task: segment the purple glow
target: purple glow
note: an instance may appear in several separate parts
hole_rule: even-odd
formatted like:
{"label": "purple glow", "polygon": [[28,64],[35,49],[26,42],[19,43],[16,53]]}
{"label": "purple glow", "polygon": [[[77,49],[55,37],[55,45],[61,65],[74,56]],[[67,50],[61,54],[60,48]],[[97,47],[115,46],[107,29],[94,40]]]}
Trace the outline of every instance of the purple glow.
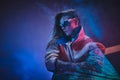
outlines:
{"label": "purple glow", "polygon": [[[44,62],[45,49],[48,41],[50,39],[50,35],[53,27],[55,14],[61,10],[67,9],[70,8],[74,8],[77,10],[81,17],[81,22],[84,27],[85,27],[85,31],[89,36],[93,37],[97,40],[103,42],[108,47],[116,44],[120,44],[120,40],[118,36],[120,35],[119,30],[120,23],[117,21],[120,21],[119,13],[120,13],[118,9],[117,2],[113,5],[117,5],[112,7],[117,9],[111,9],[111,5],[114,3],[110,2],[106,5],[107,2],[101,2],[100,0],[100,3],[87,1],[85,2],[82,0],[72,0],[71,2],[67,0],[66,1],[60,0],[62,1],[47,1],[49,2],[38,0],[30,0],[29,2],[22,0],[24,1],[9,1],[5,0],[2,4],[2,8],[0,12],[2,21],[0,30],[0,34],[1,38],[0,44],[0,75],[1,73],[0,79],[5,80],[10,80],[8,79],[15,80],[50,80],[52,73],[48,72],[46,69]],[[112,60],[114,58],[115,62],[116,60],[114,57],[110,59]],[[105,11],[109,9],[109,12]],[[117,69],[119,73],[120,69]],[[120,67],[119,65],[115,68]],[[106,10],[102,8],[104,7]],[[66,2],[68,3],[63,3]]]}

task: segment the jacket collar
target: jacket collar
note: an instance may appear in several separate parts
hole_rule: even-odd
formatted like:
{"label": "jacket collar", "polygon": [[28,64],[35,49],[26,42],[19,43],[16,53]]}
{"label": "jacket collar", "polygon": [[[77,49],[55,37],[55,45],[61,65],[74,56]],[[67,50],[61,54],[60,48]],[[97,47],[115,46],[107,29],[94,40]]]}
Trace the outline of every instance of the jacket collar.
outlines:
{"label": "jacket collar", "polygon": [[85,35],[83,27],[81,27],[81,29],[78,35],[78,36],[73,43],[73,44],[84,39]]}
{"label": "jacket collar", "polygon": [[[82,40],[83,40],[83,39],[85,36],[84,30],[82,26],[81,29],[79,33],[78,34],[77,38],[73,38],[76,39],[72,41],[72,44],[76,43]],[[58,44],[63,44],[63,45],[67,43],[67,42],[66,38],[62,37],[63,38],[58,38],[57,41]]]}

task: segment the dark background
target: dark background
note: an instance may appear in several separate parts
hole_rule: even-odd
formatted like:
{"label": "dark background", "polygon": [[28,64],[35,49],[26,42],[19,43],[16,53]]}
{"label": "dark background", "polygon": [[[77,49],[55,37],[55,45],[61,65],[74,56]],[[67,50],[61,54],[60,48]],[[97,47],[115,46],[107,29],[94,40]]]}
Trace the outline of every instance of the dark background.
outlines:
{"label": "dark background", "polygon": [[[107,47],[109,47],[120,44],[120,11],[119,0],[1,0],[0,3],[0,80],[50,80],[52,73],[46,70],[44,62],[45,50],[47,43],[50,39],[50,37],[53,27],[54,21],[54,17],[59,11],[71,8],[76,9],[81,19],[81,23],[84,28],[87,35],[102,43]],[[116,52],[109,55],[106,55],[117,71],[120,75],[120,52]]]}

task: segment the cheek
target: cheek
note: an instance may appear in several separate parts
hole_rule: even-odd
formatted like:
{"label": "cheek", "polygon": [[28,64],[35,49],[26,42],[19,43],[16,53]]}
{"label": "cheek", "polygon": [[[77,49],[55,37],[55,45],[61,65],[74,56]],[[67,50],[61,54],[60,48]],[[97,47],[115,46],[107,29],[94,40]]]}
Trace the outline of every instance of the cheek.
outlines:
{"label": "cheek", "polygon": [[77,23],[71,23],[70,25],[71,29],[75,29],[78,25]]}
{"label": "cheek", "polygon": [[74,29],[77,27],[78,27],[78,22],[76,21],[72,21],[70,24],[71,28]]}

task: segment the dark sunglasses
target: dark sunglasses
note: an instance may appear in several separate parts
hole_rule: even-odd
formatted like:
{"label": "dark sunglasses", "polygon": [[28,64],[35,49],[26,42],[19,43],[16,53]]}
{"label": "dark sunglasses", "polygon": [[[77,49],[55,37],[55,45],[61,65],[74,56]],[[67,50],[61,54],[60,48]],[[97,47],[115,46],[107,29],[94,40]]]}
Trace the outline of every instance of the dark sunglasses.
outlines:
{"label": "dark sunglasses", "polygon": [[70,21],[66,20],[68,21],[65,21],[61,24],[60,25],[61,27],[65,27],[69,25],[70,23]]}

